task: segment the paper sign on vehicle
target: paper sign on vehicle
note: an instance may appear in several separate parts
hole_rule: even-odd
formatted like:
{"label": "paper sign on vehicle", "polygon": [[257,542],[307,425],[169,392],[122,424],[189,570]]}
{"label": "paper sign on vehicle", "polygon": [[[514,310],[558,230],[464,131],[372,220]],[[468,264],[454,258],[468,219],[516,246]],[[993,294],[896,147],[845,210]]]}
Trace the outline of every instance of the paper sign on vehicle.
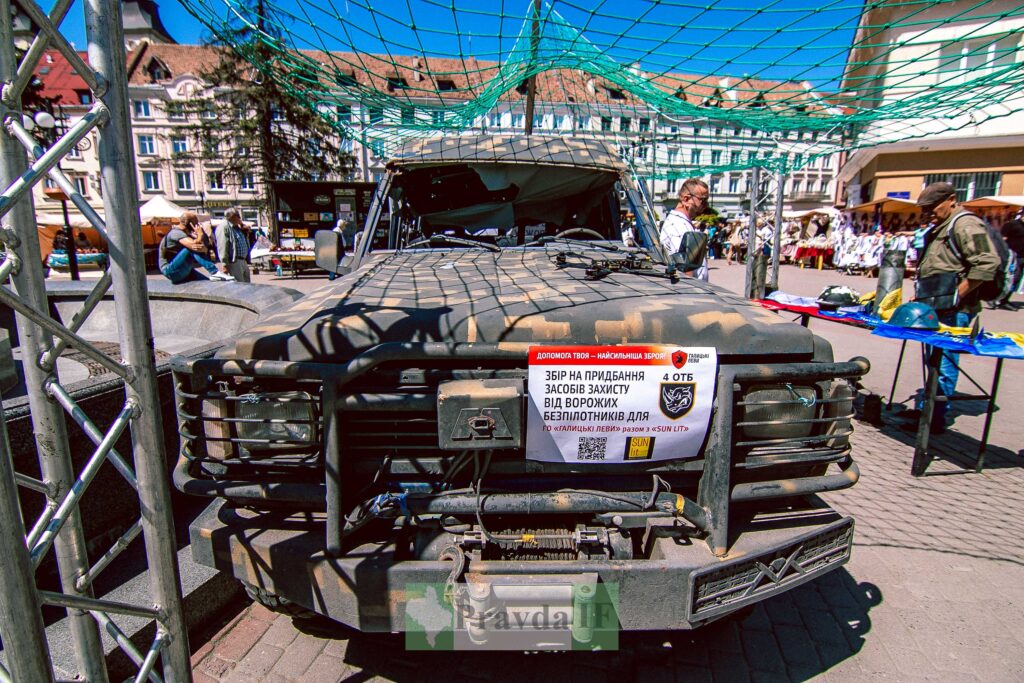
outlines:
{"label": "paper sign on vehicle", "polygon": [[717,355],[714,347],[680,347],[664,345],[639,345],[631,346],[532,346],[529,355],[526,458],[551,462],[594,463],[646,462],[698,456],[709,425],[717,372]]}

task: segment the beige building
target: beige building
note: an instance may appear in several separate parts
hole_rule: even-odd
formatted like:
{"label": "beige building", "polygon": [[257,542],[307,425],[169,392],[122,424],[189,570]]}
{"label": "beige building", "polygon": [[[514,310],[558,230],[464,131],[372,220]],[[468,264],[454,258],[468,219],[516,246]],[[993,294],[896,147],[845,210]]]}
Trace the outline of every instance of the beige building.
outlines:
{"label": "beige building", "polygon": [[[930,95],[936,106],[946,106],[936,94],[946,90],[952,97],[965,83],[984,91],[989,80],[1024,60],[1024,20],[1019,11],[1019,2],[1005,0],[977,3],[960,0],[920,8],[893,1],[864,13],[856,39],[872,45],[850,51],[849,65],[871,64],[847,69],[843,87],[856,93],[857,106],[885,107],[898,100]],[[1024,195],[1024,92],[1008,88],[996,102],[981,102],[968,113],[956,113],[941,119],[908,118],[875,122],[858,132],[861,139],[881,144],[852,152],[839,172],[839,181],[846,184],[845,198],[848,206],[889,196],[916,199],[924,185],[941,179],[955,184],[961,201],[989,195]],[[910,12],[915,13],[905,26],[894,26]]]}

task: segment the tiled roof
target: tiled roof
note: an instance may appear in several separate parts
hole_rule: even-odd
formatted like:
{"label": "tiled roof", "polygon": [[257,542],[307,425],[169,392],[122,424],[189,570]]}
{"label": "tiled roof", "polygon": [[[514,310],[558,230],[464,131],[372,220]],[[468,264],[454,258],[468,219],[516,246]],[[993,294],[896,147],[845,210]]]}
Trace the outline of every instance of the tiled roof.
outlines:
{"label": "tiled roof", "polygon": [[[362,87],[385,93],[399,99],[437,98],[438,102],[463,101],[479,97],[491,79],[499,74],[500,63],[492,61],[400,55],[396,56],[359,53],[303,51],[302,55],[318,74],[323,66]],[[714,106],[722,108],[756,107],[762,100],[765,106],[805,104],[809,113],[833,102],[826,96],[813,97],[802,83],[668,73],[661,75],[643,74],[655,85],[670,95],[677,94],[693,105]],[[542,72],[537,78],[537,102],[638,106],[643,103],[630,93],[603,78],[576,69],[559,69]],[[196,75],[218,64],[218,48],[198,45],[156,44],[143,42],[128,55],[129,84],[142,85],[153,83],[151,66],[155,64],[167,72],[163,82],[188,74]],[[73,90],[86,88],[81,78],[71,75],[68,63],[56,51],[50,51],[54,56],[49,75],[40,75],[49,90],[63,94],[65,102],[78,102]],[[525,84],[516,84],[500,96],[500,102],[525,101]],[[335,82],[324,86],[335,87]]]}
{"label": "tiled roof", "polygon": [[[46,98],[59,98],[58,103],[63,106],[72,106],[80,104],[79,92],[89,93],[89,88],[85,81],[73,69],[65,57],[58,50],[46,50],[34,74],[40,80],[43,86],[40,95]],[[86,60],[85,51],[80,51],[79,55]]]}

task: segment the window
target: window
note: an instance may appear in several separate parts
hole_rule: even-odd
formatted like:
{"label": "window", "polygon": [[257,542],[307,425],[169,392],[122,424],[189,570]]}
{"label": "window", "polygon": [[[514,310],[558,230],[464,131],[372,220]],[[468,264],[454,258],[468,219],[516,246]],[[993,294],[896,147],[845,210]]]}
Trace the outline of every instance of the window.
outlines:
{"label": "window", "polygon": [[524,128],[525,114],[512,114],[511,119],[511,127],[516,128]]}
{"label": "window", "polygon": [[276,107],[272,106],[270,110],[271,116],[271,120],[275,122],[282,122],[286,120],[286,116],[282,110]]}
{"label": "window", "polygon": [[415,123],[416,118],[415,113],[415,109],[412,107],[401,107],[400,119],[402,124],[407,125],[411,125]]}
{"label": "window", "polygon": [[613,100],[625,100],[626,98],[625,94],[621,90],[612,88],[607,88],[608,96]]}
{"label": "window", "polygon": [[454,81],[449,79],[437,79],[437,90],[441,92],[452,91],[456,90],[456,85]]}
{"label": "window", "polygon": [[145,191],[152,192],[160,190],[160,184],[159,173],[156,171],[142,171],[143,181],[143,187]]}
{"label": "window", "polygon": [[209,190],[214,191],[225,190],[223,172],[217,171],[215,172],[207,172],[207,186]]}
{"label": "window", "polygon": [[677,192],[677,178],[672,178],[667,181],[667,191],[673,194]]}
{"label": "window", "polygon": [[80,104],[87,105],[93,103],[93,97],[91,91],[87,90],[75,90],[79,105]]}
{"label": "window", "polygon": [[720,165],[722,157],[722,150],[711,150],[711,161],[712,165]]}
{"label": "window", "polygon": [[250,173],[243,173],[240,177],[240,189],[250,191],[255,190],[256,185],[255,184],[254,174]]}
{"label": "window", "polygon": [[612,130],[612,121],[611,117],[601,117],[601,131],[607,132]]}
{"label": "window", "polygon": [[977,78],[994,70],[1014,65],[1020,37],[1016,34],[1010,34],[1002,37],[993,36],[957,41],[943,45],[940,49],[939,76],[939,85],[957,83],[969,78]]}
{"label": "window", "polygon": [[188,151],[188,141],[186,137],[182,136],[171,136],[172,149],[172,153],[177,155],[187,153]]}
{"label": "window", "polygon": [[212,120],[217,118],[216,112],[212,105],[208,105],[201,111],[201,118],[208,120]]}
{"label": "window", "polygon": [[137,136],[138,148],[138,152],[140,156],[151,156],[156,154],[154,135],[141,134]]}
{"label": "window", "polygon": [[620,131],[626,132],[631,130],[632,124],[632,119],[629,117],[620,117]]}
{"label": "window", "polygon": [[737,166],[741,164],[741,151],[730,151],[730,165]]}
{"label": "window", "polygon": [[351,122],[351,117],[352,111],[350,105],[336,105],[336,117],[339,122],[347,123]]}
{"label": "window", "polygon": [[718,177],[711,177],[709,185],[709,190],[711,194],[715,194],[720,191],[720,187],[721,179]]}
{"label": "window", "polygon": [[169,102],[164,106],[169,120],[184,120],[187,118],[183,107],[181,103],[173,102]]}
{"label": "window", "polygon": [[357,82],[353,73],[341,73],[336,76],[335,81],[337,85],[344,87],[349,87],[357,85]]}
{"label": "window", "polygon": [[368,107],[368,111],[369,121],[370,124],[379,124],[383,122],[384,114],[382,107]]}
{"label": "window", "polygon": [[697,166],[701,165],[701,153],[702,151],[698,149],[693,149],[695,150],[691,150],[691,164]]}
{"label": "window", "polygon": [[408,87],[408,85],[404,78],[397,76],[391,76],[387,78],[387,89],[390,91],[402,90]]}
{"label": "window", "polygon": [[545,119],[544,115],[533,115],[532,125],[534,130],[541,129],[545,127],[544,121]]}
{"label": "window", "polygon": [[70,148],[68,152],[68,159],[82,159],[82,154],[80,150],[77,145]]}
{"label": "window", "polygon": [[591,118],[587,116],[578,116],[576,119],[576,129],[583,131],[589,131],[591,128]]}
{"label": "window", "polygon": [[728,183],[728,193],[738,193],[739,189],[739,177],[734,175],[730,177]]}
{"label": "window", "polygon": [[84,196],[88,196],[88,186],[87,177],[82,175],[76,175],[71,178],[74,184],[76,192],[84,197]]}
{"label": "window", "polygon": [[638,124],[638,130],[641,132],[646,132],[650,130],[650,118],[640,118]]}
{"label": "window", "polygon": [[935,182],[949,182],[955,186],[957,201],[967,201],[979,197],[999,194],[1002,172],[984,172],[980,173],[926,174],[923,184],[927,185]]}
{"label": "window", "polygon": [[803,166],[803,153],[796,153],[794,156],[793,167],[798,169]]}
{"label": "window", "polygon": [[677,165],[679,162],[679,148],[669,148],[667,157],[669,165]]}
{"label": "window", "polygon": [[192,173],[189,171],[176,171],[175,174],[176,186],[178,191],[189,192],[193,190],[192,181]]}
{"label": "window", "polygon": [[207,156],[211,156],[218,155],[220,151],[220,141],[211,133],[204,134],[203,141],[202,140],[204,152]]}
{"label": "window", "polygon": [[132,104],[134,116],[137,118],[152,118],[149,100],[133,100]]}
{"label": "window", "polygon": [[702,126],[695,126],[697,125],[693,126],[693,136],[697,136],[701,135],[702,130]]}
{"label": "window", "polygon": [[797,195],[801,193],[803,188],[803,183],[802,179],[793,179],[792,184],[792,194]]}

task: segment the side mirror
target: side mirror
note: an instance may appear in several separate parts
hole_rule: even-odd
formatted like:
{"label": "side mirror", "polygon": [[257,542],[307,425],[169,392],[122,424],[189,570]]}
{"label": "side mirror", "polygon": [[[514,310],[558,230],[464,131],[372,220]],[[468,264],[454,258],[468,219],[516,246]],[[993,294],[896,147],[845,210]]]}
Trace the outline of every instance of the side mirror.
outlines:
{"label": "side mirror", "polygon": [[352,270],[348,267],[341,264],[345,251],[342,235],[332,230],[320,230],[314,234],[314,250],[316,266],[330,273],[341,274],[346,274]]}
{"label": "side mirror", "polygon": [[700,268],[703,264],[707,248],[708,238],[706,233],[695,231],[689,231],[683,235],[678,252],[670,256],[673,264],[679,270],[685,273]]}

